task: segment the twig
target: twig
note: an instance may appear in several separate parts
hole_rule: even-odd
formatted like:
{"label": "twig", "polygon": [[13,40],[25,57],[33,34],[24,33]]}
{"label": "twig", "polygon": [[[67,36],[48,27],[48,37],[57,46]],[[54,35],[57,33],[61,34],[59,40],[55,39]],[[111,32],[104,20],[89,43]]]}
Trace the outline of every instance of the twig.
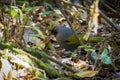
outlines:
{"label": "twig", "polygon": [[113,27],[116,31],[120,31],[117,29],[117,27],[114,22],[111,21],[105,14],[100,11],[101,18],[102,17]]}
{"label": "twig", "polygon": [[118,12],[112,8],[104,2],[101,1],[103,5],[111,11],[116,14],[118,14]]}
{"label": "twig", "polygon": [[115,32],[117,33],[114,33],[110,36],[104,39],[94,46],[95,47],[99,46],[100,44],[111,38],[116,35],[120,34],[120,32]]}
{"label": "twig", "polygon": [[[115,7],[113,3],[112,5],[109,1],[104,0],[105,3],[109,5],[113,8],[117,10],[118,11],[120,11],[118,7],[117,8],[115,4]],[[120,3],[119,1],[118,3]]]}
{"label": "twig", "polygon": [[59,8],[62,13],[66,19],[69,25],[70,26],[73,33],[76,38],[79,42],[80,45],[83,45],[82,39],[81,41],[80,39],[77,35],[73,28],[71,23],[64,10],[62,4],[61,6],[60,0],[55,0],[57,5],[58,5]]}

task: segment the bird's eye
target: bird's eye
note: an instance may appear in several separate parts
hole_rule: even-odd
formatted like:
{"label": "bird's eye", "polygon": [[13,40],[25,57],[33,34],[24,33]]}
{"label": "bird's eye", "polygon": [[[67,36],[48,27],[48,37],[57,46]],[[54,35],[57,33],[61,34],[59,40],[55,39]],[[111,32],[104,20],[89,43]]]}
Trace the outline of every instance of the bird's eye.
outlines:
{"label": "bird's eye", "polygon": [[53,29],[51,32],[52,34],[56,36],[58,34],[58,30],[57,29]]}

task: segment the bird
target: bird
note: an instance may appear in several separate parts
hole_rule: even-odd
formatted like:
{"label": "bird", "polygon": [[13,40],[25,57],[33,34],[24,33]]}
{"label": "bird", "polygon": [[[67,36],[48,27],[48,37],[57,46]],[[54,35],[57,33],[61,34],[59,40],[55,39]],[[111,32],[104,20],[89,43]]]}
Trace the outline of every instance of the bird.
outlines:
{"label": "bird", "polygon": [[[51,32],[54,36],[55,34],[55,37],[57,42],[60,46],[61,47],[67,50],[72,51],[76,49],[78,49],[76,48],[80,45],[78,40],[73,33],[72,29],[70,27],[66,27],[61,25],[58,25],[54,27]],[[101,38],[99,37],[93,37],[95,36],[91,37],[87,40],[91,42],[96,42],[101,41]],[[78,36],[80,39],[81,40],[84,42],[86,42],[83,38],[84,35],[82,34],[78,34]]]}

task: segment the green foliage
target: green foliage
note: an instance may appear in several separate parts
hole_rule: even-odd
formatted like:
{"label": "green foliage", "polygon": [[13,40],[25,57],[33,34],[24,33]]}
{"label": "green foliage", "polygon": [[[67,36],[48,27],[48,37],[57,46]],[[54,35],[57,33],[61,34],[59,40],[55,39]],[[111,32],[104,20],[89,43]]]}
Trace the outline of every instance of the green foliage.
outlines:
{"label": "green foliage", "polygon": [[77,48],[81,48],[85,49],[86,52],[93,51],[94,51],[94,48],[93,47],[88,45],[89,46],[85,45],[82,45],[84,46],[80,46]]}
{"label": "green foliage", "polygon": [[11,15],[13,19],[17,14],[18,12],[18,8],[16,7],[11,7]]}
{"label": "green foliage", "polygon": [[46,11],[42,13],[42,16],[48,15],[52,13],[52,11]]}
{"label": "green foliage", "polygon": [[58,9],[54,9],[54,11],[55,13],[60,14],[60,10]]}
{"label": "green foliage", "polygon": [[100,56],[101,60],[102,63],[107,64],[112,64],[112,60],[110,56],[108,54],[108,50],[106,49],[104,49]]}
{"label": "green foliage", "polygon": [[5,44],[0,43],[0,49],[4,50],[5,49],[11,49],[9,50],[13,51],[13,46],[9,43],[3,43]]}
{"label": "green foliage", "polygon": [[53,21],[50,21],[49,24],[48,30],[52,30],[53,28]]}
{"label": "green foliage", "polygon": [[49,51],[49,49],[53,51],[55,51],[55,49],[52,43],[50,42],[49,42],[46,47],[46,49],[48,49]]}
{"label": "green foliage", "polygon": [[95,51],[91,52],[93,53],[91,54],[93,59],[100,59],[103,64],[112,64],[112,60],[110,56],[109,55],[108,49],[104,49],[100,55],[96,54],[96,52]]}
{"label": "green foliage", "polygon": [[77,55],[77,51],[73,51],[75,52],[72,52],[72,57],[76,57]]}
{"label": "green foliage", "polygon": [[23,14],[21,10],[20,8],[19,10],[19,8],[15,6],[11,6],[10,13],[12,17],[13,18],[17,16],[19,13],[21,19],[22,17],[23,19]]}
{"label": "green foliage", "polygon": [[37,70],[35,73],[36,77],[41,80],[44,80],[45,79],[42,73],[43,72],[41,72]]}
{"label": "green foliage", "polygon": [[[58,69],[59,70],[62,70],[57,66],[55,64],[55,67],[57,67],[58,70],[55,69],[50,62],[51,58],[51,55],[48,56],[47,53],[52,53],[53,51],[57,51],[54,53],[60,52],[56,50],[55,49],[53,45],[54,43],[49,42],[49,44],[47,40],[45,40],[46,36],[48,40],[49,36],[47,31],[48,31],[47,29],[52,30],[54,22],[53,24],[54,19],[57,23],[57,20],[60,24],[64,24],[65,21],[62,14],[59,9],[56,9],[53,5],[58,6],[55,4],[57,3],[51,2],[55,0],[44,0],[43,5],[31,7],[30,6],[35,4],[38,3],[39,0],[32,0],[30,3],[31,5],[29,6],[29,1],[25,0],[18,0],[16,1],[24,5],[20,6],[9,6],[1,8],[0,19],[1,20],[0,27],[3,25],[2,31],[4,29],[3,33],[4,31],[3,37],[0,36],[0,48],[1,50],[8,49],[11,51],[14,51],[14,53],[20,52],[23,57],[30,65],[34,66],[43,70],[45,70],[45,75],[40,71],[36,71],[36,73],[35,74],[38,79],[39,80],[45,80],[44,76],[45,77],[51,77],[49,78],[61,77],[56,79],[63,80],[71,80],[70,78],[66,78],[62,75],[61,74],[62,72],[59,73]],[[41,41],[44,39],[43,43],[45,43],[45,48],[47,48],[47,49],[40,48],[37,46],[33,46],[31,47],[35,49],[30,52],[25,54],[23,52],[19,51],[16,52],[16,51],[13,45],[16,44],[18,49],[18,47],[23,49],[24,43],[24,42],[22,39],[24,33],[24,29],[25,31],[27,27],[27,29],[29,28],[38,33],[37,34],[33,35],[32,39],[35,40],[36,40],[40,37],[41,38],[40,41]],[[96,59],[101,60],[101,63],[106,64],[112,64],[112,60],[109,54],[110,51],[108,49],[104,49],[101,53],[101,51],[97,52],[100,54],[97,54],[96,49],[92,46],[87,45],[83,45],[78,47],[79,48],[85,48],[83,49],[87,52],[93,52],[94,54],[93,58],[96,60]],[[76,20],[71,20],[72,19],[78,19],[79,22],[79,19],[81,23],[82,19],[84,21],[80,16],[84,17],[82,16],[84,15],[80,14],[79,15],[76,13],[78,9],[78,11],[79,13],[84,12],[78,7],[76,8],[74,13],[74,11],[71,7],[63,2],[62,4],[66,14],[67,13],[71,12],[66,16],[72,21],[70,22],[73,23],[77,23],[73,21],[78,21]],[[98,71],[94,71],[93,70],[89,71],[82,71],[71,74],[74,76],[71,76],[72,78],[77,77],[81,78],[86,77],[93,77],[96,73],[97,75]],[[100,37],[91,37],[91,38],[87,40],[91,43],[93,42],[93,43],[101,42],[101,44],[99,44],[100,47],[102,43],[107,43],[110,41],[112,42],[112,39],[107,41],[103,42],[101,40],[103,39]],[[76,38],[70,37],[70,42],[68,41],[65,42],[68,44],[77,44],[75,43],[79,44],[79,41],[76,40]],[[77,56],[77,52],[72,52],[72,57],[76,57]],[[83,36],[79,36],[83,42],[87,43],[88,42],[83,39]],[[31,26],[31,23],[29,26],[28,22],[33,22],[36,24]],[[93,64],[93,67],[97,67],[98,70],[101,66],[94,66]],[[111,44],[110,42],[110,47],[112,47],[112,50],[115,50]],[[85,23],[82,25],[87,25],[86,19],[85,18]],[[62,55],[56,54],[55,57],[58,55],[60,57],[64,55]],[[2,66],[1,60],[0,63],[0,70]],[[48,25],[49,22],[49,27],[43,27],[45,24],[45,26]],[[34,26],[40,23],[41,26],[36,26]],[[45,28],[44,29],[44,30],[40,29],[39,27]],[[89,62],[88,60],[87,67],[89,67]],[[86,57],[81,55],[83,58],[87,59]],[[51,3],[52,4],[48,3],[45,2],[50,1]],[[90,62],[90,63],[94,63],[91,59]],[[77,26],[77,24],[73,24],[73,26]],[[112,58],[116,60],[116,57],[111,56],[114,57]],[[100,50],[104,48],[99,47],[101,48],[97,50]],[[66,70],[65,73],[66,73],[70,72]],[[7,41],[4,41],[4,39],[5,37]],[[99,0],[102,2],[105,0]],[[83,29],[83,33],[85,31],[87,31]],[[51,50],[51,51],[48,51],[48,48]],[[64,7],[67,5],[68,8]],[[75,7],[77,6],[71,5]],[[85,10],[85,12],[89,12],[87,11]],[[21,48],[21,44],[23,44],[22,46]],[[37,49],[39,49],[38,51],[37,53]],[[88,15],[87,15],[85,16],[90,16]],[[26,58],[28,57],[29,59]],[[2,10],[3,8],[3,12]],[[70,15],[71,13],[71,17]]]}
{"label": "green foliage", "polygon": [[34,9],[32,7],[29,7],[22,9],[27,12],[30,12]]}
{"label": "green foliage", "polygon": [[51,8],[53,8],[51,4],[47,3],[44,3],[45,5]]}
{"label": "green foliage", "polygon": [[74,79],[62,77],[57,80],[72,80]]}
{"label": "green foliage", "polygon": [[42,39],[45,39],[45,37],[40,29],[36,26],[32,26],[32,29],[38,32],[38,36]]}
{"label": "green foliage", "polygon": [[26,7],[22,6],[22,10],[26,12],[32,12],[37,10],[41,7],[40,6],[28,7]]}

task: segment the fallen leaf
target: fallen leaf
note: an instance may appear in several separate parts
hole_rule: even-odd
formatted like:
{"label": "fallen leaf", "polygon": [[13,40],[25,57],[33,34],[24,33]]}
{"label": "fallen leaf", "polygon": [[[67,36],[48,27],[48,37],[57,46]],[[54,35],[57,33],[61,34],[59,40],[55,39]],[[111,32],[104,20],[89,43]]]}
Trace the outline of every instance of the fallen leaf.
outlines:
{"label": "fallen leaf", "polygon": [[12,80],[12,72],[11,69],[8,73],[8,80]]}
{"label": "fallen leaf", "polygon": [[81,71],[74,74],[74,76],[77,76],[83,78],[87,77],[91,77],[95,76],[98,72],[99,71],[95,71],[91,70],[92,71],[89,70],[87,71]]}

